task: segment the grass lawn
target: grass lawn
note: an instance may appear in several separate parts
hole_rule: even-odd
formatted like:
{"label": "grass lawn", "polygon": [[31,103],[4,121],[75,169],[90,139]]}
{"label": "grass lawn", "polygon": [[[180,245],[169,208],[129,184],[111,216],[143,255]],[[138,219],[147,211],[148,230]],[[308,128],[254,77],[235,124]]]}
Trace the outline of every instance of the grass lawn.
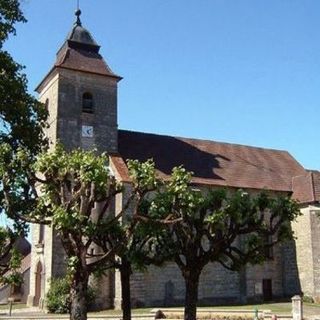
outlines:
{"label": "grass lawn", "polygon": [[[257,309],[261,311],[264,310],[271,310],[271,312],[276,313],[289,313],[291,312],[292,304],[288,302],[289,303],[283,302],[285,303],[272,303],[256,304],[242,305],[230,306],[226,306],[210,307],[210,309],[215,309],[220,310],[218,309],[233,310],[253,310]],[[202,307],[198,308],[202,310]]]}
{"label": "grass lawn", "polygon": [[[252,310],[252,316],[256,308],[260,311],[269,310],[273,313],[279,315],[290,315],[292,306],[291,302],[281,302],[279,303],[250,304],[248,305],[226,306],[213,306],[199,307],[198,310],[205,311],[209,309],[214,312],[214,310]],[[154,309],[158,309],[175,310],[179,309],[179,312],[183,313],[183,306],[179,307],[169,308],[164,307],[150,308],[145,308],[133,309],[132,312],[133,315],[138,314],[148,314]],[[304,303],[304,315],[320,315],[320,304]],[[106,310],[98,312],[90,312],[89,316],[99,315],[106,316],[121,316],[122,312],[119,310]],[[22,308],[26,308],[26,305],[17,303],[13,305],[13,310],[21,309]],[[9,310],[9,305],[0,305],[0,310]]]}
{"label": "grass lawn", "polygon": [[[26,304],[19,303],[15,304],[15,302],[12,306],[12,309],[17,309],[26,308]],[[9,304],[0,304],[0,310],[8,310],[9,308]]]}
{"label": "grass lawn", "polygon": [[[278,303],[274,303],[254,304],[245,305],[227,306],[214,306],[198,307],[198,310],[202,310],[204,311],[209,309],[214,311],[215,310],[252,310],[252,314],[256,308],[260,311],[269,310],[273,313],[281,315],[287,315],[291,314],[292,306],[291,302],[282,302]],[[304,310],[306,314],[310,312],[314,313],[315,312],[320,314],[320,304],[304,303]],[[170,309],[172,308],[158,307],[156,308],[147,308],[133,309],[132,312],[134,314],[148,314],[153,309]],[[117,310],[106,310],[99,312],[91,313],[92,315],[96,314],[105,315],[121,315],[121,311]],[[171,309],[181,309],[181,313],[183,310],[183,306],[177,307]]]}
{"label": "grass lawn", "polygon": [[[212,310],[252,310],[253,313],[256,308],[259,310],[270,310],[274,313],[279,313],[286,314],[291,313],[291,303],[268,303],[266,304],[243,305],[231,306],[216,306],[198,307],[198,310],[205,310],[209,309]],[[134,314],[149,314],[152,309],[172,309],[166,307],[161,308],[160,306],[155,308],[147,308],[133,309],[132,312]],[[91,314],[110,315],[121,315],[121,311],[117,310],[103,310],[105,311],[89,313]],[[182,311],[184,307],[174,307],[173,310],[178,308]]]}
{"label": "grass lawn", "polygon": [[[121,310],[117,310],[109,309],[110,310],[105,310],[98,312],[89,312],[90,315],[121,315],[122,313],[122,311]],[[151,312],[154,308],[141,308],[137,309],[132,309],[132,314],[147,314]]]}

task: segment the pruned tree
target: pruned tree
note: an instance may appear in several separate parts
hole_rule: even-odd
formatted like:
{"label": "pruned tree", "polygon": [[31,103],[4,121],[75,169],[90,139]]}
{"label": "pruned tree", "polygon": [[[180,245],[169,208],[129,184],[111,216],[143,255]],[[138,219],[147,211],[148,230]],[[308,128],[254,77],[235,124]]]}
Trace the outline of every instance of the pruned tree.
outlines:
{"label": "pruned tree", "polygon": [[[297,204],[287,196],[270,196],[265,191],[253,196],[242,190],[235,191],[222,189],[198,190],[192,187],[191,182],[192,174],[181,167],[173,169],[170,179],[160,182],[161,187],[149,197],[144,199],[140,206],[140,218],[148,225],[152,216],[153,221],[170,220],[176,222],[169,224],[157,224],[163,232],[157,232],[149,243],[149,248],[146,247],[145,254],[152,253],[154,258],[174,261],[180,269],[185,282],[185,306],[184,319],[189,320],[195,320],[198,297],[199,278],[204,267],[211,262],[218,262],[224,267],[231,270],[238,270],[247,263],[253,264],[262,263],[268,258],[265,253],[267,249],[281,242],[292,238],[292,232],[290,228],[290,222],[295,219],[299,212]],[[135,178],[135,183],[139,183],[139,179]],[[266,238],[273,240],[266,242]]]}
{"label": "pruned tree", "polygon": [[[74,150],[67,153],[61,145],[57,145],[55,149],[41,154],[33,166],[27,166],[29,156],[22,151],[18,153],[17,162],[28,170],[26,174],[32,190],[33,203],[29,208],[28,212],[11,212],[20,220],[31,223],[46,224],[51,226],[61,240],[67,259],[67,275],[71,285],[70,298],[70,320],[87,320],[87,304],[86,300],[89,276],[95,273],[99,273],[108,268],[117,266],[114,259],[115,255],[125,258],[127,253],[127,245],[131,240],[136,224],[140,202],[146,192],[146,186],[140,184],[131,190],[127,201],[120,212],[114,213],[111,207],[118,193],[123,192],[123,188],[110,173],[108,166],[108,157],[104,154],[98,156],[95,151]],[[4,193],[8,209],[14,207],[16,200],[16,194],[9,191]],[[127,211],[130,211],[130,223],[122,221],[128,219]],[[93,253],[92,248],[96,248]]]}
{"label": "pruned tree", "polygon": [[108,167],[108,159],[106,155],[97,156],[94,151],[90,152],[75,150],[69,153],[64,150],[59,144],[53,151],[43,154],[38,160],[34,169],[35,175],[39,185],[38,189],[42,196],[37,195],[35,209],[29,218],[30,222],[50,224],[60,238],[67,257],[68,276],[71,286],[70,299],[71,303],[70,310],[70,318],[74,320],[87,319],[87,304],[86,300],[89,276],[98,270],[100,266],[104,265],[114,257],[114,249],[98,250],[94,253],[90,250],[94,244],[95,238],[115,230],[117,218],[108,212],[116,194],[122,190],[110,173]]}
{"label": "pruned tree", "polygon": [[120,217],[118,213],[113,221],[112,232],[106,232],[103,234],[97,234],[93,241],[104,251],[111,250],[118,256],[113,260],[100,268],[114,268],[119,270],[121,282],[122,314],[122,320],[131,320],[131,296],[130,279],[134,269],[140,270],[153,263],[156,263],[155,259],[151,259],[150,252],[146,253],[149,242],[157,232],[154,229],[152,234],[147,231],[157,223],[166,223],[162,220],[159,221],[148,216],[148,224],[144,223],[146,218],[140,215],[140,208],[145,198],[158,189],[160,181],[156,176],[155,171],[155,166],[152,160],[141,163],[137,161],[128,161],[129,172],[136,183],[127,185],[121,192],[125,192],[129,200]]}

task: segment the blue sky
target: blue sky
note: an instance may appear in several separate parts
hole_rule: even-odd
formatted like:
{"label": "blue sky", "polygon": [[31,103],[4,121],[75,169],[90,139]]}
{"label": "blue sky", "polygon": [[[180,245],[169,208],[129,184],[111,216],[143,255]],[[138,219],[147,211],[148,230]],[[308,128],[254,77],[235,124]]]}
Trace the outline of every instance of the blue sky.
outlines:
{"label": "blue sky", "polygon": [[[102,47],[101,52],[114,72],[124,77],[119,86],[119,127],[125,129],[198,138],[287,150],[306,168],[320,169],[319,127],[320,109],[320,0],[314,0],[98,0],[81,0],[82,22]],[[23,9],[29,23],[18,26],[16,37],[10,39],[6,47],[18,61],[25,65],[30,87],[32,91],[53,65],[56,53],[73,24],[76,0],[23,0]]]}

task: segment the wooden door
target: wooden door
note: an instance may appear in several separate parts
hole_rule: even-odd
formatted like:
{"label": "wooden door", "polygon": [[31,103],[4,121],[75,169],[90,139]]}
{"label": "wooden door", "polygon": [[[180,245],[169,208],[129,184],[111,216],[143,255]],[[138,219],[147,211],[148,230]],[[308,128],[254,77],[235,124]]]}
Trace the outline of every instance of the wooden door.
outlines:
{"label": "wooden door", "polygon": [[263,279],[263,297],[264,301],[271,301],[272,299],[272,280],[270,279]]}

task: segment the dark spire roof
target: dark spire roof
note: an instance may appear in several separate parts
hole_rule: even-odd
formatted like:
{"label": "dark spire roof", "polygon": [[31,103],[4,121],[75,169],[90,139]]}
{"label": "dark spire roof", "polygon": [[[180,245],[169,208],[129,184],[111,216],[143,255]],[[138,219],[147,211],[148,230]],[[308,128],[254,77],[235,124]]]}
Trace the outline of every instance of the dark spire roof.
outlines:
{"label": "dark spire roof", "polygon": [[53,67],[39,85],[36,89],[38,91],[47,78],[49,77],[56,68],[62,68],[77,71],[91,73],[114,78],[119,82],[122,78],[114,73],[99,53],[100,47],[96,42],[88,30],[83,27],[80,17],[82,11],[78,9],[75,13],[76,17],[76,21],[73,26],[62,46],[57,53],[56,61]]}
{"label": "dark spire roof", "polygon": [[66,40],[68,43],[70,47],[72,47],[94,52],[99,52],[100,47],[96,42],[88,30],[83,27],[80,18],[81,14],[81,10],[78,9],[75,13],[75,14],[77,18],[72,29],[69,33]]}
{"label": "dark spire roof", "polygon": [[120,80],[122,79],[113,72],[99,53],[100,47],[87,29],[83,27],[80,17],[82,11],[78,9],[75,13],[77,18],[63,45],[57,54],[57,60],[54,66],[75,70],[114,77]]}

